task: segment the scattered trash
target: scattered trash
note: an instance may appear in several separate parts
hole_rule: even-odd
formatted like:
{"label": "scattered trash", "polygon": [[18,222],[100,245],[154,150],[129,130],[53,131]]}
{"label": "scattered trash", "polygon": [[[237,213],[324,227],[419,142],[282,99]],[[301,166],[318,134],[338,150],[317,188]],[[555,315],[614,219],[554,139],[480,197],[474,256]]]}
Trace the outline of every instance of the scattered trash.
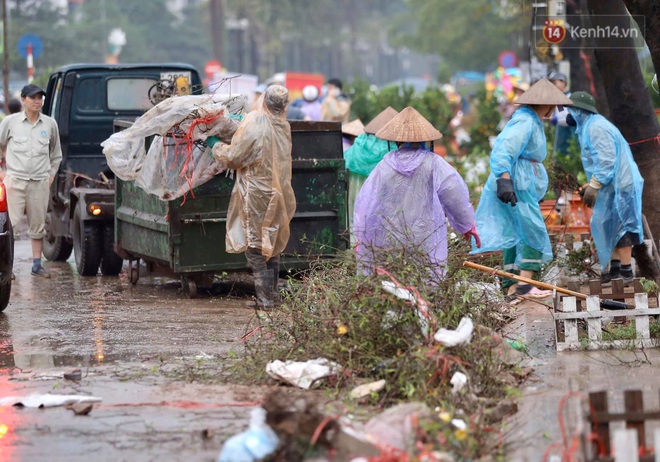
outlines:
{"label": "scattered trash", "polygon": [[93,403],[85,402],[87,403],[78,403],[72,404],[67,406],[67,408],[72,410],[73,411],[75,415],[87,415],[92,411],[93,407]]}
{"label": "scattered trash", "polygon": [[309,389],[320,379],[334,375],[341,371],[341,366],[324,358],[319,358],[303,362],[288,361],[284,362],[277,360],[269,362],[266,366],[266,371],[268,375],[276,379],[304,389]]}
{"label": "scattered trash", "polygon": [[389,281],[383,281],[381,282],[383,289],[401,299],[414,303],[417,308],[416,312],[422,332],[425,337],[429,338],[432,331],[429,324],[432,320],[429,310],[428,303],[416,292],[400,286],[389,273],[381,269],[376,269],[380,274],[384,274],[388,276],[393,280]]}
{"label": "scattered trash", "polygon": [[93,403],[102,402],[101,398],[91,396],[75,395],[63,395],[41,394],[35,394],[21,397],[8,397],[0,399],[0,406],[18,406],[34,408],[44,408],[62,406],[78,403]]}
{"label": "scattered trash", "polygon": [[82,374],[80,369],[76,369],[69,372],[63,374],[63,377],[65,380],[80,381],[82,377]]}
{"label": "scattered trash", "polygon": [[432,418],[433,414],[431,410],[426,404],[419,402],[411,402],[394,406],[375,416],[366,423],[365,428],[368,440],[380,447],[389,448],[396,448],[405,451],[412,448],[416,436],[415,429],[418,424],[421,425],[424,420]]}
{"label": "scattered trash", "polygon": [[507,339],[506,342],[514,349],[518,351],[526,351],[526,346],[522,342],[517,340]]}
{"label": "scattered trash", "polygon": [[379,380],[377,381],[357,386],[349,393],[350,398],[359,399],[381,390],[385,387],[387,381],[383,380]]}
{"label": "scattered trash", "polygon": [[467,425],[464,420],[460,419],[452,419],[451,421],[452,425],[453,425],[460,430],[465,430],[467,427]]}
{"label": "scattered trash", "polygon": [[450,380],[450,384],[452,385],[452,393],[458,393],[466,386],[468,379],[464,373],[456,371]]}
{"label": "scattered trash", "polygon": [[460,322],[456,330],[441,328],[434,334],[434,339],[446,346],[455,346],[465,344],[470,342],[474,326],[472,320],[467,317],[463,317]]}
{"label": "scattered trash", "polygon": [[249,429],[230,438],[224,443],[217,462],[248,462],[260,460],[275,451],[279,443],[279,439],[277,435],[266,423],[266,410],[260,407],[252,409]]}

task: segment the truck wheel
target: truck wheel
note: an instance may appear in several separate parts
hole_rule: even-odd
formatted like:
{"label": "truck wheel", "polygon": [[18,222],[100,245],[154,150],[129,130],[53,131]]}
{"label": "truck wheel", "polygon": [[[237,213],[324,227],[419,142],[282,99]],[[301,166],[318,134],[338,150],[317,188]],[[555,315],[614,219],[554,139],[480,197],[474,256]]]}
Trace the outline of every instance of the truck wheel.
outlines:
{"label": "truck wheel", "polygon": [[101,273],[105,276],[116,276],[121,272],[123,265],[123,259],[115,253],[113,246],[114,242],[114,225],[111,223],[106,223],[103,227],[103,254],[101,264]]}
{"label": "truck wheel", "polygon": [[98,272],[99,265],[102,258],[102,229],[99,222],[81,220],[79,209],[76,208],[73,218],[73,242],[76,265],[79,274],[83,276],[95,276]]}
{"label": "truck wheel", "polygon": [[6,279],[0,280],[0,312],[4,311],[7,306],[8,306],[10,298],[11,290],[11,277],[7,275]]}
{"label": "truck wheel", "polygon": [[54,236],[51,231],[52,212],[48,212],[46,220],[46,235],[43,241],[43,247],[42,251],[45,257],[50,261],[66,261],[71,255],[73,248],[73,244],[70,240],[63,236]]}

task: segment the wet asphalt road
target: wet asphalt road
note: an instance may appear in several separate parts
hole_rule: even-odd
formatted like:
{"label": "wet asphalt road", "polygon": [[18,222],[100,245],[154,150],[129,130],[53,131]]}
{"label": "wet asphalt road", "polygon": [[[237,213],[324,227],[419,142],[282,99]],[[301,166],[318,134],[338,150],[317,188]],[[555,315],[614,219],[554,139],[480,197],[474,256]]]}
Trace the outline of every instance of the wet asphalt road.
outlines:
{"label": "wet asphalt road", "polygon": [[[124,271],[119,277],[82,277],[77,274],[73,257],[66,263],[44,263],[52,274],[52,279],[41,279],[30,275],[31,255],[29,240],[16,241],[15,275],[10,304],[0,316],[0,398],[40,393],[93,395],[103,400],[86,416],[78,416],[63,407],[44,409],[0,407],[0,461],[214,461],[226,437],[243,428],[252,405],[262,397],[263,389],[213,384],[207,377],[222,373],[223,360],[231,350],[242,351],[240,338],[253,320],[254,311],[248,308],[249,297],[231,296],[221,292],[201,293],[199,298],[189,300],[176,280],[142,275],[136,286],[131,286]],[[65,380],[63,374],[81,368],[82,379],[78,381]],[[197,380],[203,373],[205,380]]]}

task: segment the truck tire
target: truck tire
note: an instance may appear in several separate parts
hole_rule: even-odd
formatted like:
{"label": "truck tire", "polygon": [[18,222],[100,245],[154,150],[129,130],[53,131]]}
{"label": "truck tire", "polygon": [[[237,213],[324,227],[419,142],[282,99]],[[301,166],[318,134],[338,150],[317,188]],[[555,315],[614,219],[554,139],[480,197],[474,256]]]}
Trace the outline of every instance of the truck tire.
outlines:
{"label": "truck tire", "polygon": [[105,276],[116,276],[121,272],[123,265],[123,259],[115,253],[113,246],[114,242],[114,223],[106,223],[103,227],[103,254],[101,264],[101,273]]}
{"label": "truck tire", "polygon": [[8,276],[0,281],[0,312],[5,310],[9,303],[11,292],[12,281],[11,280],[11,276]]}
{"label": "truck tire", "polygon": [[42,251],[46,259],[50,261],[66,261],[70,256],[73,250],[73,244],[70,240],[63,236],[54,236],[50,230],[50,224],[52,217],[52,213],[48,212],[46,220],[46,235],[43,241],[43,247]]}
{"label": "truck tire", "polygon": [[78,273],[83,276],[95,276],[98,272],[99,265],[101,261],[103,249],[101,223],[96,221],[85,221],[81,219],[79,209],[77,206],[73,218],[73,244],[76,264]]}

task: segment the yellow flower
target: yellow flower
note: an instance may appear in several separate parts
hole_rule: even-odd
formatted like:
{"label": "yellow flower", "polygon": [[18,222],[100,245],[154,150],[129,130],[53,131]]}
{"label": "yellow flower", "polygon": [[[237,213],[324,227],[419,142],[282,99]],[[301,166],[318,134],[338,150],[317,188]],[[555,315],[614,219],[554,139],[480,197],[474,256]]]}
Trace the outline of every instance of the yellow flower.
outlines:
{"label": "yellow flower", "polygon": [[452,417],[450,413],[445,411],[446,412],[443,412],[439,413],[439,417],[442,421],[447,422],[451,421]]}
{"label": "yellow flower", "polygon": [[462,441],[466,439],[467,437],[467,432],[466,430],[462,430],[458,429],[460,430],[456,430],[454,434],[456,439],[459,441]]}
{"label": "yellow flower", "polygon": [[348,330],[346,326],[342,324],[341,324],[337,326],[337,335],[344,335],[346,334]]}

